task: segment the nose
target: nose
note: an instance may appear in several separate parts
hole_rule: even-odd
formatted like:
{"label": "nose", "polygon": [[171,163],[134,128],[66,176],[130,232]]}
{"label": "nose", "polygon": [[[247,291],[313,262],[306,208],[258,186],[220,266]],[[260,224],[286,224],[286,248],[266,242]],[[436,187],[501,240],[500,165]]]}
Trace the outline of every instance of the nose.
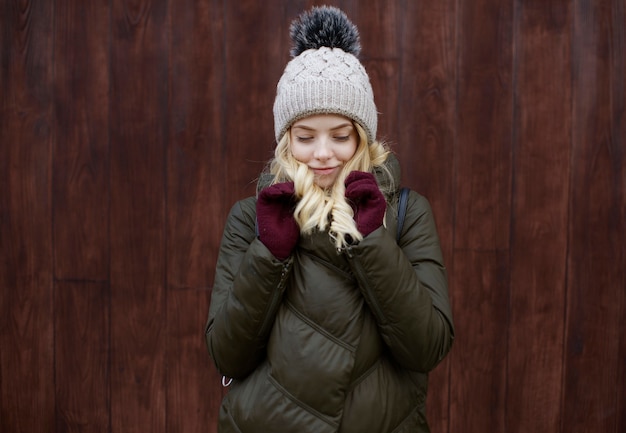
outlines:
{"label": "nose", "polygon": [[318,141],[315,146],[314,157],[319,160],[329,160],[332,156],[332,151],[331,144],[327,138],[322,137]]}

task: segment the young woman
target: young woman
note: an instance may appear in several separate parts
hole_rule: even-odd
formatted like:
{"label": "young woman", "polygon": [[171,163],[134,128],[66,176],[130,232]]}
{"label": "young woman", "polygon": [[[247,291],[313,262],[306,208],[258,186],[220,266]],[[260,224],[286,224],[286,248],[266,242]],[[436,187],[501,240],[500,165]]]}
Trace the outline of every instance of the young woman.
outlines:
{"label": "young woman", "polygon": [[[321,6],[301,15],[292,25],[293,56],[278,84],[274,112],[277,147],[267,173],[260,177],[256,196],[235,203],[227,220],[220,249],[206,332],[207,347],[229,390],[223,400],[219,420],[219,432],[330,432],[428,432],[425,411],[428,373],[446,356],[452,344],[454,332],[447,291],[447,278],[432,212],[426,198],[411,190],[405,210],[398,208],[400,170],[397,159],[376,138],[377,115],[368,75],[358,60],[358,31],[339,9]],[[404,214],[401,233],[396,240],[399,210]]]}

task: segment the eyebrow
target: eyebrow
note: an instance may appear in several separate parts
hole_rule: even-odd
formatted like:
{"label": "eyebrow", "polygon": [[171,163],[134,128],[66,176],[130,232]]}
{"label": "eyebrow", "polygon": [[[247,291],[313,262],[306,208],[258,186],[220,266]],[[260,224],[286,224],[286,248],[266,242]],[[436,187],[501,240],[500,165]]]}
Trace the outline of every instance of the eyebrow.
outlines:
{"label": "eyebrow", "polygon": [[[329,129],[332,131],[340,129],[347,127],[353,127],[352,123],[348,122],[346,122],[331,128]],[[301,129],[312,131],[316,129],[316,128],[301,124],[298,124],[291,127]]]}

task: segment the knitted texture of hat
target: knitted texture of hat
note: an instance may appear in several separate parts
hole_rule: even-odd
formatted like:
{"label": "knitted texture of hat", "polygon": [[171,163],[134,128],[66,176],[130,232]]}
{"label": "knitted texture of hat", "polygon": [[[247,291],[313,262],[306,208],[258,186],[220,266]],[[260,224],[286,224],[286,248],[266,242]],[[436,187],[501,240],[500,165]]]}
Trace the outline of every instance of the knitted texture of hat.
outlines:
{"label": "knitted texture of hat", "polygon": [[[291,28],[291,36],[297,46],[291,52],[297,54],[287,65],[277,85],[277,93],[273,108],[275,124],[275,133],[277,142],[295,121],[316,114],[338,114],[343,115],[359,123],[366,132],[370,143],[375,140],[377,128],[377,112],[370,80],[362,64],[352,52],[359,53],[358,31],[339,9],[328,7],[320,7],[302,15],[299,22],[294,21]],[[301,39],[306,39],[304,44]]]}

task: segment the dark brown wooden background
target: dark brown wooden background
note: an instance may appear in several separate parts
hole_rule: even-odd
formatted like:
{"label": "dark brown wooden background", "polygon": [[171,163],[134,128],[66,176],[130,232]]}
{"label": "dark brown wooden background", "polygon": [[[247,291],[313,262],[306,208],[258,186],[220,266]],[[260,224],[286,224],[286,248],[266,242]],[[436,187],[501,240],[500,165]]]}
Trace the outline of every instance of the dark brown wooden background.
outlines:
{"label": "dark brown wooden background", "polygon": [[[213,433],[222,389],[202,340],[221,228],[233,201],[254,192],[254,180],[273,148],[272,105],[276,83],[289,57],[288,24],[313,1],[197,0],[2,0],[0,8],[0,432]],[[624,0],[347,0],[330,2],[343,8],[362,31],[363,59],[372,79],[380,113],[380,132],[400,155],[405,183],[425,194],[434,206],[449,272],[458,339],[448,359],[433,372],[428,408],[433,432],[626,432],[626,239],[626,6]]]}

